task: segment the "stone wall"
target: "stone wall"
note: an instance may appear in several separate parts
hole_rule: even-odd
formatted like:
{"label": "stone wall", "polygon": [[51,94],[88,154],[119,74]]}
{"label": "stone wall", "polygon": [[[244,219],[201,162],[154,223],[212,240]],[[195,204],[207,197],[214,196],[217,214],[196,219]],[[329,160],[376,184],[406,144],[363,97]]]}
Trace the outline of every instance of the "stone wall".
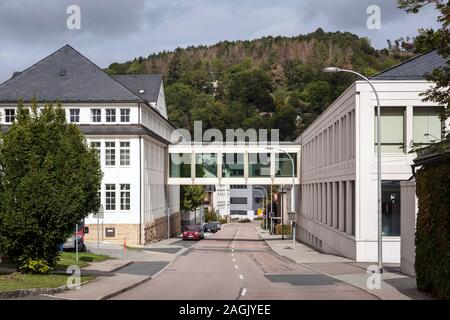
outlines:
{"label": "stone wall", "polygon": [[[144,228],[144,239],[145,243],[148,243],[168,238],[167,237],[167,217],[161,217],[150,223],[147,223]],[[174,237],[178,236],[181,232],[181,216],[180,212],[170,215],[170,236]]]}
{"label": "stone wall", "polygon": [[[100,241],[106,241],[116,243],[123,244],[126,238],[127,245],[134,245],[139,244],[139,224],[103,224],[99,223],[100,233]],[[89,233],[85,235],[85,241],[97,241],[97,224],[86,224],[87,227],[89,227]],[[113,237],[106,236],[106,229],[114,229],[115,233]]]}

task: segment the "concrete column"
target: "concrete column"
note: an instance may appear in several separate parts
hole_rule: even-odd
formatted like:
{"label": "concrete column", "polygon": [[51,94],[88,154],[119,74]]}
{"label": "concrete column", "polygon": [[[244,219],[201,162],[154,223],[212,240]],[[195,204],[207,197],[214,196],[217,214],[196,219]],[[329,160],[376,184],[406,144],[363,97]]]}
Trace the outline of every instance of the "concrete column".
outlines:
{"label": "concrete column", "polygon": [[406,121],[404,122],[405,124],[405,144],[406,148],[405,149],[406,153],[409,153],[411,150],[411,142],[413,139],[413,106],[407,106],[406,108],[405,117]]}
{"label": "concrete column", "polygon": [[326,209],[326,224],[329,226],[331,226],[331,185],[328,181],[326,184]]}
{"label": "concrete column", "polygon": [[352,212],[352,207],[353,199],[352,192],[351,181],[347,181],[346,184],[346,199],[345,203],[346,225],[345,230],[348,235],[352,235],[353,232],[352,227],[353,227],[352,220],[353,219]]}
{"label": "concrete column", "polygon": [[325,225],[327,220],[326,214],[327,215],[326,211],[327,209],[327,199],[326,201],[327,193],[326,184],[324,183],[322,183],[322,221]]}
{"label": "concrete column", "polygon": [[321,223],[323,220],[323,208],[322,204],[323,192],[322,183],[320,183],[318,184],[319,188],[319,195],[318,200],[319,206],[318,219]]}
{"label": "concrete column", "polygon": [[331,204],[332,212],[332,227],[336,229],[338,229],[338,182],[332,182],[332,206]]}
{"label": "concrete column", "polygon": [[338,192],[339,198],[339,202],[338,206],[339,212],[339,231],[344,232],[345,230],[345,182],[341,181],[339,183],[338,181],[339,194]]}

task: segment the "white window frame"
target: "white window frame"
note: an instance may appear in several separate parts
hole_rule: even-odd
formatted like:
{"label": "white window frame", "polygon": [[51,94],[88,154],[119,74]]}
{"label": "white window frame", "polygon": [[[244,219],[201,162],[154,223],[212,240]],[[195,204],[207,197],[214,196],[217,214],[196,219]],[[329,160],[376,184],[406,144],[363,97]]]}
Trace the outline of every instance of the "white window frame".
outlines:
{"label": "white window frame", "polygon": [[[106,183],[105,186],[105,210],[108,211],[116,211],[117,209],[117,189],[115,184],[110,184]],[[110,202],[108,205],[108,200],[110,200]],[[111,208],[111,206],[114,206],[114,208]]]}
{"label": "white window frame", "polygon": [[[131,162],[131,144],[129,140],[127,141],[119,141],[119,166],[122,167],[129,167]],[[128,163],[123,164],[122,160],[126,158],[124,158],[122,157],[126,155],[125,152],[128,151]],[[122,145],[123,143],[127,143],[128,145],[127,147],[123,147]],[[124,154],[122,153],[123,151],[124,153]]]}
{"label": "white window frame", "polygon": [[[121,108],[120,111],[120,122],[125,123],[129,123],[130,121],[131,116],[131,112],[130,108]],[[125,113],[127,114],[124,114]],[[125,119],[127,120],[124,120]]]}
{"label": "white window frame", "polygon": [[[70,108],[69,111],[69,122],[72,123],[79,123],[80,121],[80,109],[78,108]],[[78,114],[72,114],[72,111],[76,113]],[[73,117],[75,118],[72,118]],[[74,121],[75,120],[77,121]]]}
{"label": "white window frame", "polygon": [[[16,114],[16,110],[13,108],[6,108],[4,109],[5,115],[5,123],[13,123],[15,120]],[[8,116],[7,112],[12,112],[12,116],[10,113]]]}
{"label": "white window frame", "polygon": [[[102,109],[100,108],[92,108],[90,109],[91,113],[91,122],[94,123],[101,123],[102,121]],[[96,112],[99,111],[99,114],[94,114],[94,112]]]}
{"label": "white window frame", "polygon": [[[104,162],[106,167],[115,167],[117,163],[116,152],[116,141],[105,141],[105,162]],[[108,156],[110,156],[109,160],[114,162],[113,164],[108,164]],[[108,147],[108,144],[113,144],[113,146],[112,147]],[[111,151],[111,154],[108,154],[108,151]]]}
{"label": "white window frame", "polygon": [[[129,184],[121,184],[119,185],[120,199],[120,211],[127,211],[127,212],[131,210],[131,185]],[[126,201],[128,198],[128,202]],[[123,206],[124,204],[125,208]]]}
{"label": "white window frame", "polygon": [[105,111],[105,119],[107,123],[116,123],[117,121],[117,113],[115,108],[106,108]]}

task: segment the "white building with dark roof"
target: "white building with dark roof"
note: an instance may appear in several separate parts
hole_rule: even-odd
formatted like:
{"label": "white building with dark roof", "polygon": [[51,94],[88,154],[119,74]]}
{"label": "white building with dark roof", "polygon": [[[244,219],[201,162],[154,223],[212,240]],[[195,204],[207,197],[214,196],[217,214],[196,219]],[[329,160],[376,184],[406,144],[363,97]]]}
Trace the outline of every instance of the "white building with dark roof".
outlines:
{"label": "white building with dark roof", "polygon": [[[375,121],[376,117],[376,100],[373,91],[366,82],[356,81],[313,122],[296,140],[301,146],[301,190],[297,196],[301,199],[301,206],[297,208],[298,235],[300,240],[327,253],[338,254],[358,261],[377,262],[377,165]],[[449,122],[443,124],[439,117],[440,107],[432,102],[424,102],[421,94],[434,84],[425,79],[425,74],[447,63],[436,51],[431,51],[374,76],[372,80],[379,94],[381,103],[382,196],[383,261],[400,263],[400,207],[400,182],[410,179],[412,172],[411,166],[416,155],[410,152],[414,146],[424,146],[439,140],[443,137],[445,130],[449,130]]]}
{"label": "white building with dark roof", "polygon": [[[101,240],[123,243],[126,238],[127,243],[142,244],[150,241],[167,237],[167,222],[166,209],[170,207],[172,234],[180,232],[179,186],[167,186],[167,150],[171,134],[175,127],[168,121],[162,77],[158,75],[120,76],[110,76],[81,54],[70,46],[66,45],[0,85],[0,119],[3,130],[7,130],[14,120],[18,100],[22,98],[27,103],[35,96],[41,104],[48,102],[61,102],[66,111],[68,121],[77,124],[86,137],[89,144],[98,151],[104,176],[100,192],[102,204],[105,210],[101,225]],[[90,215],[85,222],[90,228],[88,239],[96,239],[97,220]]]}

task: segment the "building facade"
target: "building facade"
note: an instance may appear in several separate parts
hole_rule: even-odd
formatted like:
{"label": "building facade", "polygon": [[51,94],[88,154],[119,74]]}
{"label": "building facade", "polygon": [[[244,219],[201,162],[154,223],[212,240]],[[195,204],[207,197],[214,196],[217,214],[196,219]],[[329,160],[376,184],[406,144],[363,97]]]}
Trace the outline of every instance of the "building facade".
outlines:
{"label": "building facade", "polygon": [[[371,88],[366,82],[358,81],[351,86],[295,140],[302,145],[301,174],[301,187],[295,196],[301,200],[301,205],[297,208],[298,236],[300,240],[327,253],[337,254],[359,261],[377,261],[377,164],[375,123],[376,119],[376,98]],[[408,180],[412,175],[411,166],[416,155],[412,151],[415,146],[423,146],[440,140],[449,123],[443,124],[439,118],[440,107],[432,102],[424,102],[420,94],[426,91],[432,84],[424,79],[425,74],[444,64],[445,60],[432,51],[403,63],[372,78],[381,100],[382,206],[383,261],[400,263],[400,215],[401,209],[400,182]]]}
{"label": "building facade", "polygon": [[167,186],[168,167],[167,150],[174,128],[167,119],[163,84],[161,76],[110,76],[70,46],[66,45],[22,72],[16,73],[14,77],[0,84],[0,117],[3,131],[13,123],[18,100],[23,98],[26,104],[35,96],[41,106],[45,101],[60,102],[66,111],[68,122],[75,123],[85,135],[88,145],[97,150],[103,174],[103,180],[99,191],[104,214],[97,225],[97,219],[91,215],[84,221],[91,230],[86,239],[95,240],[97,236],[97,226],[100,228],[100,240],[141,244],[167,237],[167,222],[169,213],[171,221],[171,234],[178,234],[180,230],[179,186]]}

